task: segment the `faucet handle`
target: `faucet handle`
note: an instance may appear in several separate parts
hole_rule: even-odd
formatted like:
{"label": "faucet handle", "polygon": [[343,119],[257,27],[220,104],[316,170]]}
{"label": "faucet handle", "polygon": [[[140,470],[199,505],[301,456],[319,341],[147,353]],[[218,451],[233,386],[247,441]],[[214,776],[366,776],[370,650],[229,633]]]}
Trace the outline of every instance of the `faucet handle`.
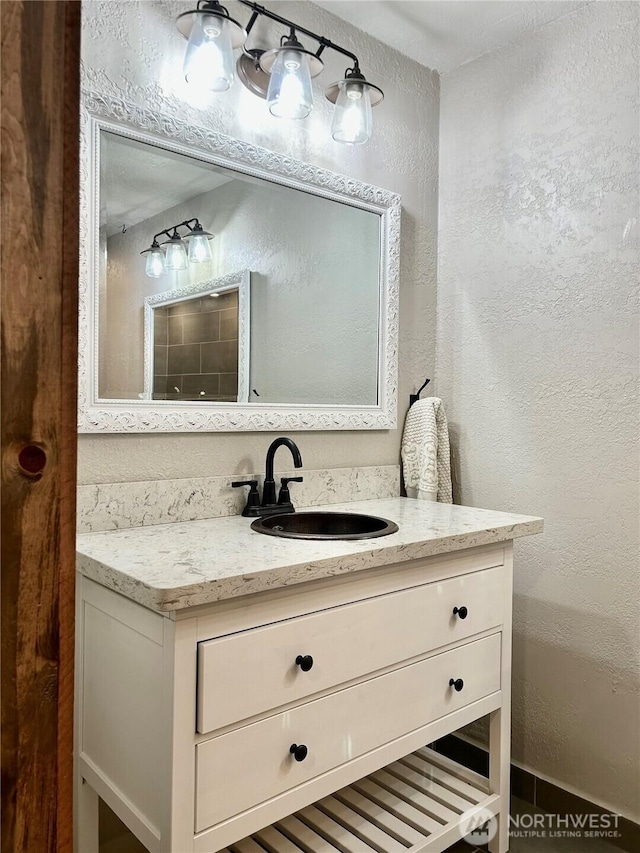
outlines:
{"label": "faucet handle", "polygon": [[250,486],[252,490],[257,489],[258,483],[257,479],[242,481],[235,481],[230,484],[234,488],[245,486]]}
{"label": "faucet handle", "polygon": [[288,485],[289,482],[303,482],[303,476],[297,476],[295,477],[281,477],[281,486],[278,498],[278,505],[291,505],[291,500]]}
{"label": "faucet handle", "polygon": [[260,515],[255,510],[256,507],[260,508],[260,497],[258,489],[258,481],[254,479],[250,480],[244,481],[235,481],[231,483],[232,488],[237,488],[245,486],[250,486],[250,490],[247,497],[247,501],[242,513],[243,516],[251,516]]}

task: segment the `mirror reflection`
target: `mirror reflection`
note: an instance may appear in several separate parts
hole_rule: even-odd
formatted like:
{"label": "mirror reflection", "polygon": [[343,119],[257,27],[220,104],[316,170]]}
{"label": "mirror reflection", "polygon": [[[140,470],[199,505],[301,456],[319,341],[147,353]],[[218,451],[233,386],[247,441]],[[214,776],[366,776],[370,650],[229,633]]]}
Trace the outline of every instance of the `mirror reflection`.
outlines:
{"label": "mirror reflection", "polygon": [[154,353],[153,360],[153,399],[201,399],[230,402],[237,401],[238,331],[237,304],[237,291],[223,295],[221,303],[209,298],[186,299],[172,305],[156,307],[153,311]]}
{"label": "mirror reflection", "polygon": [[215,281],[145,298],[145,399],[162,400],[198,400],[202,402],[246,402],[248,398],[248,343],[250,292],[250,272],[245,272],[219,283]]}
{"label": "mirror reflection", "polygon": [[[176,400],[257,404],[279,403],[376,405],[378,388],[380,288],[380,218],[379,214],[102,130],[100,134],[100,220],[98,266],[98,397],[109,400],[151,399],[166,405]],[[234,275],[249,270],[246,303],[246,334],[241,341],[239,283],[229,284]],[[239,378],[242,346],[246,348],[245,376]]]}

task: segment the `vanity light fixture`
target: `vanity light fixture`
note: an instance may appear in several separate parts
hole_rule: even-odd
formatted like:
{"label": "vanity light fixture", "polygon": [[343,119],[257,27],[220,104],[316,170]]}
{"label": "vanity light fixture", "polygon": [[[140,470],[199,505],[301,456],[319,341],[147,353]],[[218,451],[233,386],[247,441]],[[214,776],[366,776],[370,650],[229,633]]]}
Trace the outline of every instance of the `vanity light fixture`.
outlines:
{"label": "vanity light fixture", "polygon": [[295,30],[292,28],[288,37],[282,36],[280,47],[266,52],[260,57],[260,66],[269,76],[267,99],[269,110],[275,117],[298,119],[307,117],[313,108],[313,101],[311,79],[321,73],[324,63],[311,52],[305,49],[296,36]]}
{"label": "vanity light fixture", "polygon": [[[212,259],[210,241],[214,239],[214,235],[204,230],[197,217],[182,222],[161,231],[154,235],[151,246],[140,253],[147,256],[145,270],[146,275],[153,278],[161,277],[166,271],[181,271],[188,268],[188,263],[202,263]],[[161,244],[156,239],[164,234],[168,239]],[[188,229],[188,233],[183,237],[179,232],[180,227]],[[185,244],[188,243],[188,256]]]}
{"label": "vanity light fixture", "polygon": [[[230,17],[228,11],[216,0],[198,0],[197,8],[179,16],[176,23],[180,32],[188,41],[184,64],[185,78],[212,91],[226,91],[233,80],[232,49],[242,47],[243,51],[236,63],[236,70],[241,82],[251,93],[267,100],[270,113],[279,118],[302,119],[308,116],[313,107],[311,80],[323,70],[321,55],[327,47],[347,57],[354,63],[345,73],[345,77],[328,88],[324,94],[336,106],[331,130],[334,141],[349,144],[364,144],[370,139],[372,131],[372,108],[383,102],[383,90],[367,81],[361,71],[357,56],[326,38],[283,17],[250,0],[237,0],[253,11],[246,28]],[[289,28],[289,36],[282,36],[280,47],[269,50],[245,47],[245,41],[261,15]],[[305,48],[297,38],[298,32],[313,39],[320,44],[315,53]]]}
{"label": "vanity light fixture", "polygon": [[232,84],[234,77],[234,63],[233,52],[234,48],[242,47],[247,37],[247,33],[241,25],[229,16],[227,9],[215,0],[198,0],[196,9],[182,14],[178,17],[176,24],[180,32],[188,41],[183,67],[186,81],[203,89],[218,92],[226,91]]}
{"label": "vanity light fixture", "polygon": [[335,104],[334,114],[331,131],[333,139],[341,143],[362,144],[368,142],[372,132],[372,108],[380,103],[384,96],[380,89],[367,81],[357,65],[346,71],[345,78],[329,87],[325,93],[328,100]]}

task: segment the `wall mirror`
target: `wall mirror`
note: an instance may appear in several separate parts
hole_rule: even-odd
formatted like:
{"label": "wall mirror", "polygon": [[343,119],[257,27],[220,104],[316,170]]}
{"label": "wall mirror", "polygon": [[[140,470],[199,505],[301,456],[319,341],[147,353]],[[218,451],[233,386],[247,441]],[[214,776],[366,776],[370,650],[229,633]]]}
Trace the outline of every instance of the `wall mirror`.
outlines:
{"label": "wall mirror", "polygon": [[398,270],[400,201],[397,195],[230,138],[91,93],[83,93],[79,429],[86,432],[110,432],[394,428],[396,421]]}

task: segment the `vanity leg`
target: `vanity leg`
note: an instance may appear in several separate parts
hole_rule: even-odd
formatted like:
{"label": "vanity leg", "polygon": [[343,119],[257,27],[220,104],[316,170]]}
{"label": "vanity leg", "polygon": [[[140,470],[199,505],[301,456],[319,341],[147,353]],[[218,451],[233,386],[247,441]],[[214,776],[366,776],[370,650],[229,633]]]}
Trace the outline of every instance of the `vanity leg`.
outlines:
{"label": "vanity leg", "polygon": [[512,624],[513,556],[513,545],[509,543],[505,546],[504,555],[505,579],[503,592],[504,624],[501,640],[501,707],[490,715],[489,750],[490,771],[489,775],[490,791],[500,794],[500,810],[498,818],[498,831],[488,845],[490,853],[507,853],[509,846],[511,731]]}
{"label": "vanity leg", "polygon": [[99,853],[99,796],[86,780],[80,778],[78,786],[77,807],[77,826],[76,853]]}
{"label": "vanity leg", "polygon": [[498,825],[498,831],[488,845],[490,853],[507,853],[509,846],[510,777],[510,736],[509,709],[502,708],[490,714],[490,789],[500,795],[500,811],[497,819]]}

